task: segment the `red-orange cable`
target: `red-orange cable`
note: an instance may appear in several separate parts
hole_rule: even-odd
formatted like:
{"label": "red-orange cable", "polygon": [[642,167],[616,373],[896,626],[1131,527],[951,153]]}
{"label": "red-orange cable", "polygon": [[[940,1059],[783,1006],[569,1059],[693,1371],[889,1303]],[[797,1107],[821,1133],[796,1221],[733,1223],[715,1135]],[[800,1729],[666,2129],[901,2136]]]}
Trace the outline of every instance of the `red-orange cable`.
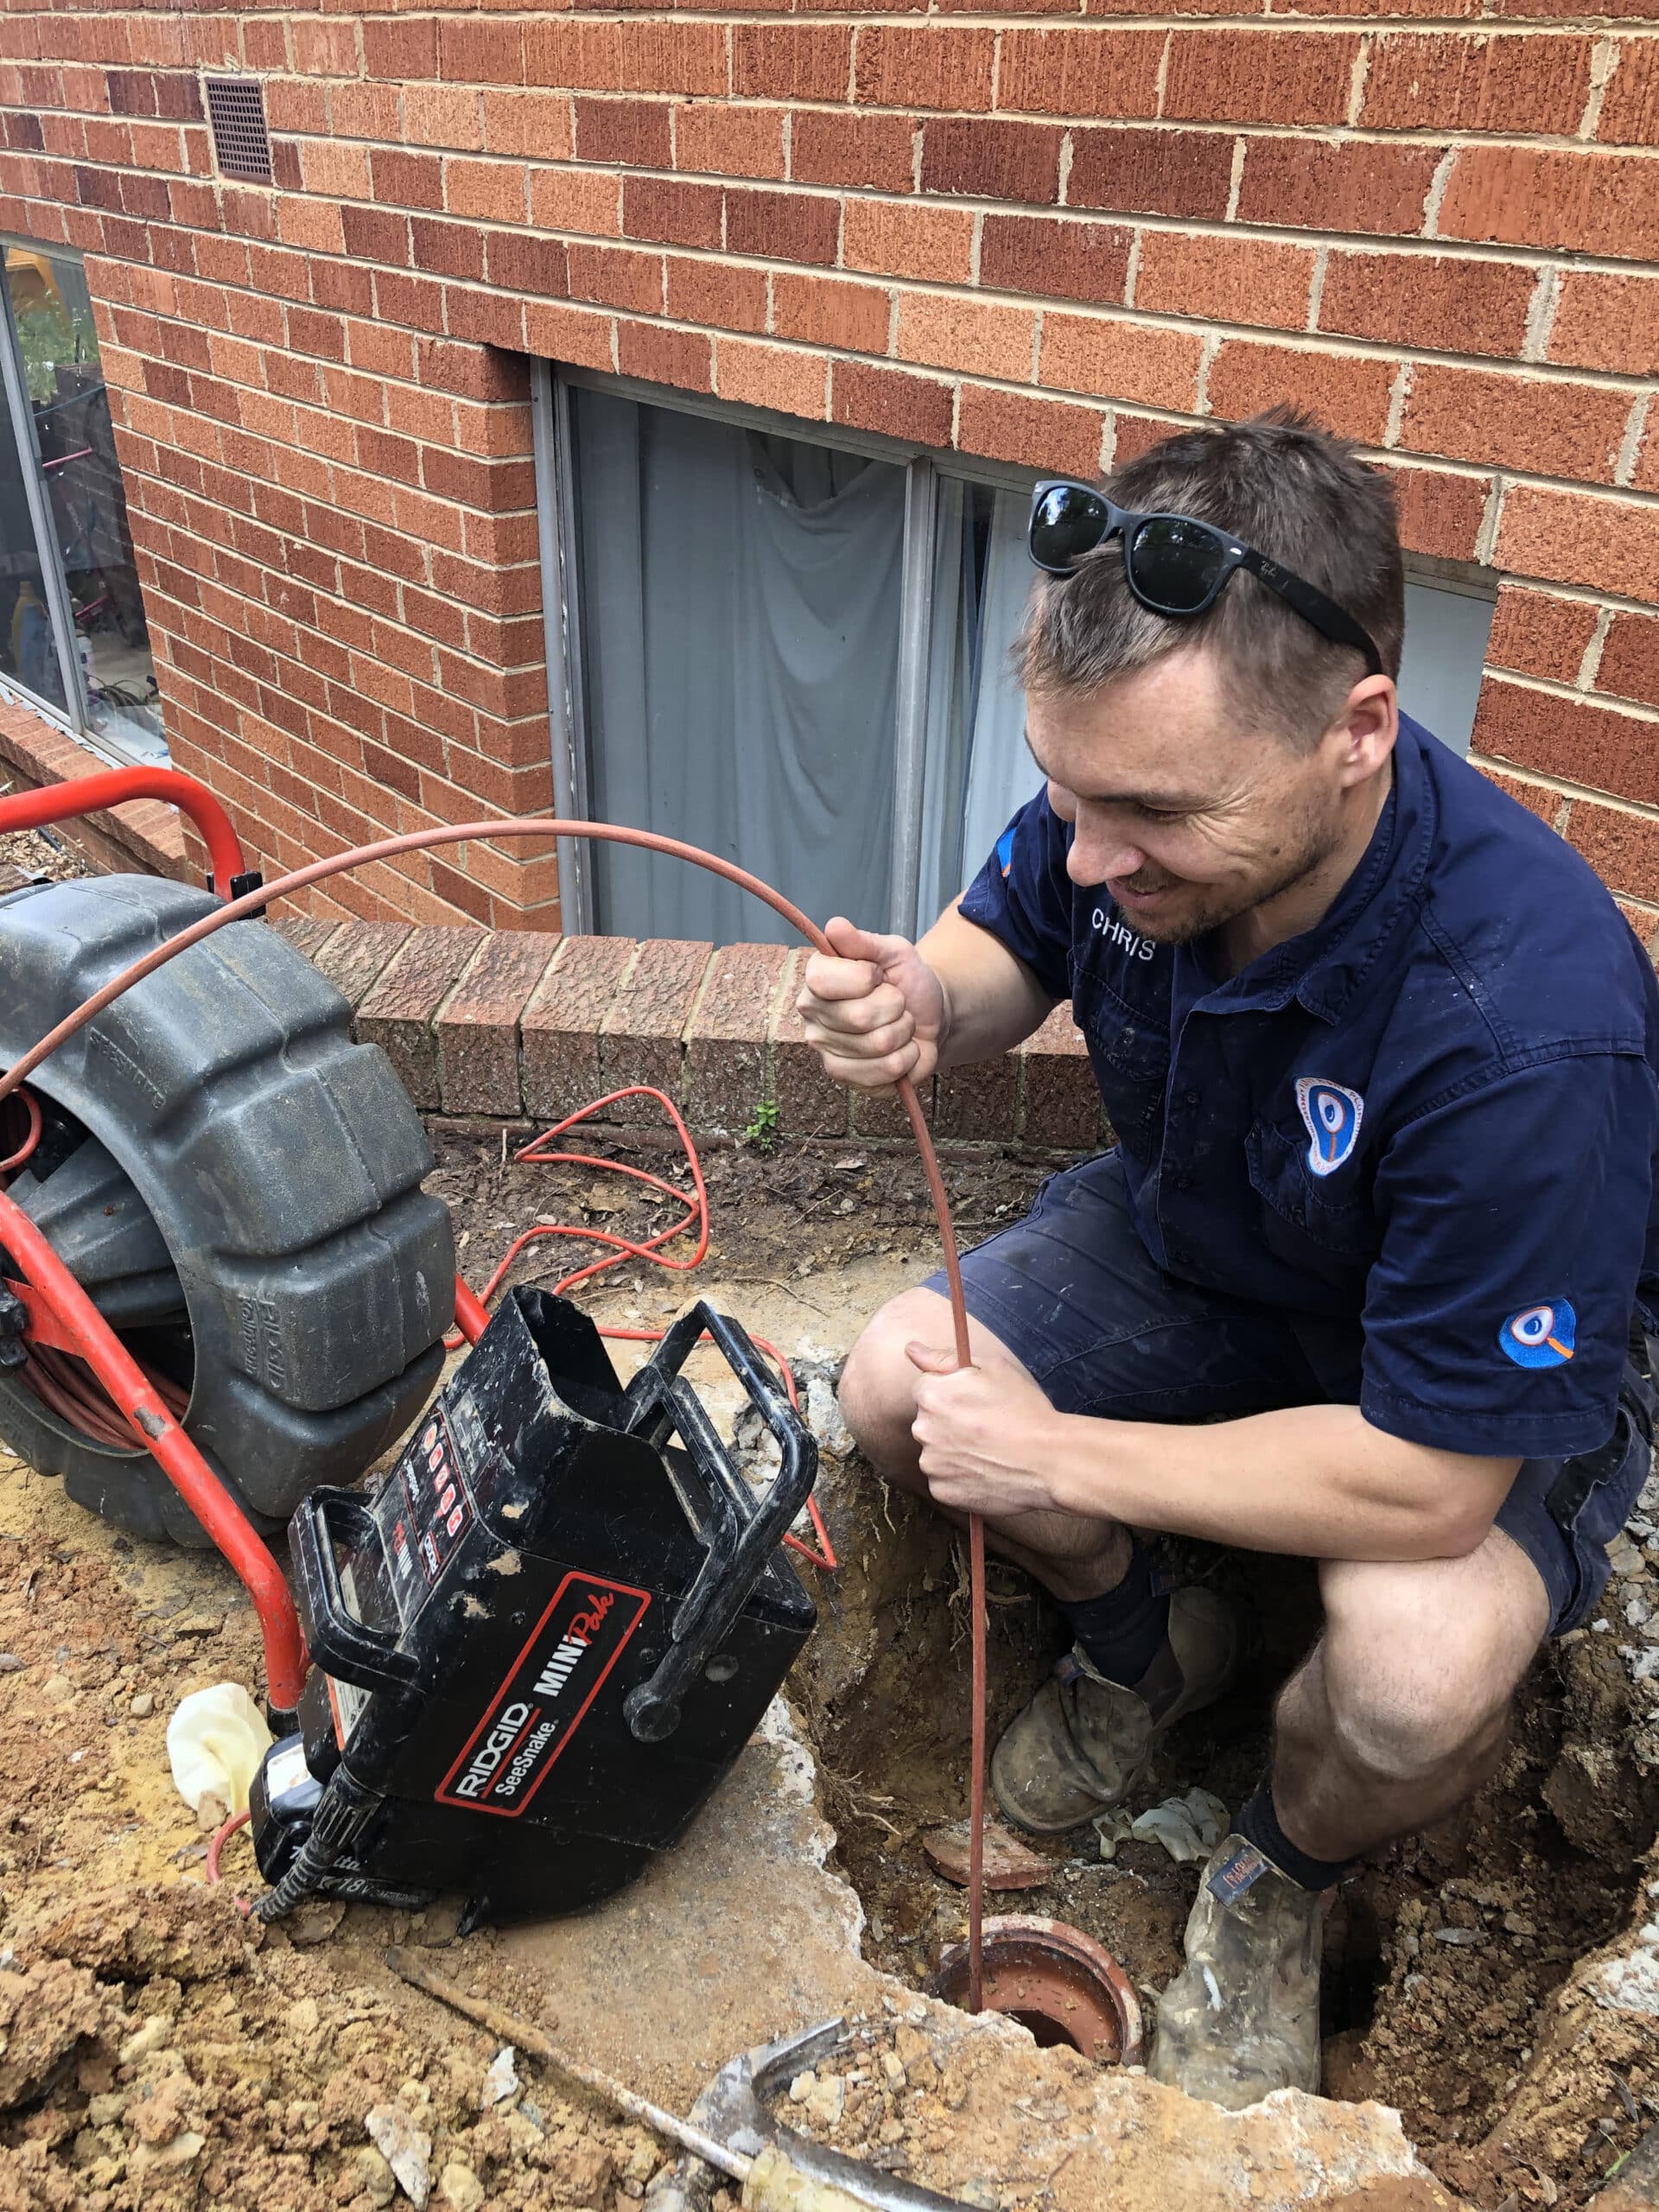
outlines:
{"label": "red-orange cable", "polygon": [[207,1847],[206,1861],[206,1880],[210,1885],[217,1885],[221,1878],[220,1859],[223,1847],[233,1834],[250,1822],[250,1812],[245,1809],[227,1818],[214,1833]]}
{"label": "red-orange cable", "polygon": [[[659,1192],[685,1209],[682,1218],[647,1239],[636,1242],[591,1226],[540,1221],[514,1239],[477,1298],[487,1319],[487,1305],[520,1253],[534,1241],[552,1237],[601,1242],[614,1248],[606,1257],[565,1275],[552,1286],[556,1295],[632,1256],[677,1272],[694,1270],[706,1257],[711,1231],[706,1187],[696,1146],[672,1099],[654,1085],[627,1085],[587,1104],[521,1147],[513,1155],[516,1164],[575,1165],[629,1178]],[[693,1190],[690,1195],[663,1178],[625,1162],[584,1154],[544,1149],[569,1128],[632,1096],[653,1099],[663,1107],[671,1121],[692,1178]],[[835,1573],[839,1564],[816,1498],[809,1497],[806,1510],[819,1545],[817,1550],[790,1532],[782,1541],[819,1569]],[[777,1363],[791,1406],[798,1412],[799,1400],[792,1372],[782,1351],[760,1338],[751,1339]],[[607,1339],[644,1343],[661,1343],[664,1332],[602,1325],[597,1332]],[[671,1257],[665,1248],[695,1223],[699,1230],[696,1248],[688,1258]]]}
{"label": "red-orange cable", "polygon": [[28,1116],[28,1128],[22,1142],[9,1157],[0,1160],[0,1173],[10,1173],[22,1166],[32,1155],[40,1143],[43,1127],[41,1112],[38,1103],[30,1092],[23,1091],[20,1095]]}
{"label": "red-orange cable", "polygon": [[[381,840],[318,860],[217,907],[132,963],[92,995],[0,1076],[0,1100],[12,1094],[50,1053],[144,976],[233,920],[262,912],[270,904],[338,874],[415,851],[472,841],[569,838],[630,845],[696,864],[749,892],[781,915],[817,950],[836,957],[826,935],[799,907],[734,862],[661,833],[577,819],[533,817],[439,825]],[[982,2002],[985,1713],[983,1530],[978,1516],[969,1516],[970,1602],[973,1652],[969,1961],[969,2010],[978,2011]],[[938,1160],[914,1087],[906,1077],[895,1085],[916,1142],[941,1239],[958,1366],[971,1365],[970,1340],[953,1223]]]}
{"label": "red-orange cable", "polygon": [[[31,1343],[27,1345],[27,1358],[16,1375],[46,1408],[99,1444],[129,1449],[134,1440],[130,1426],[82,1359],[55,1349]],[[25,1089],[13,1095],[26,1110],[27,1131],[18,1148],[0,1162],[0,1177],[10,1175],[29,1160],[39,1146],[44,1128],[41,1106],[33,1093]],[[145,1363],[138,1364],[173,1416],[181,1418],[188,1404],[188,1392]]]}

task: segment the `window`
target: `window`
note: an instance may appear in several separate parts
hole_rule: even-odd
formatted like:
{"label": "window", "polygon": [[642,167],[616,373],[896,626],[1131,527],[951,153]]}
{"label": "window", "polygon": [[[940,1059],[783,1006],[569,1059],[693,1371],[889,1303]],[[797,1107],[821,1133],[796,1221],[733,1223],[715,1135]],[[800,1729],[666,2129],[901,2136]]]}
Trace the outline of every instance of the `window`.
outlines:
{"label": "window", "polygon": [[1406,591],[1406,630],[1398,686],[1403,709],[1463,757],[1470,748],[1488,640],[1496,606],[1496,583],[1465,580],[1449,570],[1429,577],[1408,568]]}
{"label": "window", "polygon": [[18,689],[100,752],[121,760],[166,761],[167,750],[86,282],[79,258],[63,251],[14,242],[4,244],[4,311],[0,321],[0,371],[6,404],[0,427],[0,684]]}
{"label": "window", "polygon": [[[799,422],[631,382],[536,364],[533,387],[557,804],[561,812],[654,829],[717,851],[782,888],[819,918],[836,912],[912,935],[925,928],[978,868],[1009,817],[1039,780],[1024,741],[1024,701],[1007,664],[1032,579],[1024,537],[1033,471],[970,462],[832,427]],[[793,942],[789,926],[733,885],[626,848],[575,844],[560,854],[567,927],[630,936]],[[1407,709],[1466,752],[1492,606],[1473,586],[1412,577],[1402,691]]]}

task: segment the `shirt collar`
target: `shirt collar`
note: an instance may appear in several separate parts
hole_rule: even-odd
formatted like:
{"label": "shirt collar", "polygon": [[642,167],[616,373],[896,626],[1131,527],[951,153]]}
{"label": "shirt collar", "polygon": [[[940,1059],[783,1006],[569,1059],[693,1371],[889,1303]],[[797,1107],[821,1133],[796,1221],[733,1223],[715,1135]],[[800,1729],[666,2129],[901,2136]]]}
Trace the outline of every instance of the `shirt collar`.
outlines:
{"label": "shirt collar", "polygon": [[[1424,749],[1437,740],[1402,713],[1394,753],[1392,786],[1363,855],[1325,915],[1313,928],[1274,948],[1221,986],[1210,981],[1204,995],[1231,1009],[1280,1010],[1294,997],[1314,1015],[1333,1024],[1388,944],[1420,900],[1439,815]],[[1180,956],[1202,958],[1196,947],[1182,947]]]}

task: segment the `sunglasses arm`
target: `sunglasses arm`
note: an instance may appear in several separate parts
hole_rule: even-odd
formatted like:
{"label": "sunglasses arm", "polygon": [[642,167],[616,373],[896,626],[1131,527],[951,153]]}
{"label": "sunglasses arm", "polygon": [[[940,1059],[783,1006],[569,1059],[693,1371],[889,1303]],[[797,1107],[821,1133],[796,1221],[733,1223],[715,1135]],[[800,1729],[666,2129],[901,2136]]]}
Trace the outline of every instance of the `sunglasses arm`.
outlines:
{"label": "sunglasses arm", "polygon": [[1292,607],[1297,613],[1333,642],[1351,647],[1364,655],[1370,676],[1385,673],[1376,644],[1367,631],[1334,601],[1302,578],[1248,546],[1240,564]]}

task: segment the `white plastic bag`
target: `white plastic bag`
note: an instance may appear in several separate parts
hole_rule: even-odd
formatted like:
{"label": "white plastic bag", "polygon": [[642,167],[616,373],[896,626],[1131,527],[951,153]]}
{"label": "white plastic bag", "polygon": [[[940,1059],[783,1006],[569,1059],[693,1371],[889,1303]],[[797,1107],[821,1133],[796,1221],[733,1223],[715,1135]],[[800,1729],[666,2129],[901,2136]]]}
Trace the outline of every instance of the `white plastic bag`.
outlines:
{"label": "white plastic bag", "polygon": [[253,1700],[241,1685],[226,1681],[185,1696],[168,1720],[166,1739],[173,1780],[191,1809],[199,1811],[203,1797],[211,1794],[232,1814],[247,1810],[251,1779],[274,1738]]}

